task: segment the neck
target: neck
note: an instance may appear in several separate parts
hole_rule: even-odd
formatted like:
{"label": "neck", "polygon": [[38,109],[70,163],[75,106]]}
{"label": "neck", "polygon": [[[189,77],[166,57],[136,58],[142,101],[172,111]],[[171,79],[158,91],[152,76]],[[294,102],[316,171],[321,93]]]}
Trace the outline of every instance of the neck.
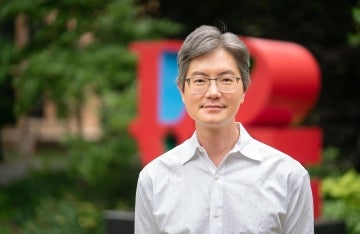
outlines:
{"label": "neck", "polygon": [[209,157],[214,164],[218,166],[226,155],[234,146],[238,140],[240,132],[236,123],[232,123],[227,126],[216,128],[201,127],[197,126],[196,130],[198,139],[201,145],[206,151]]}

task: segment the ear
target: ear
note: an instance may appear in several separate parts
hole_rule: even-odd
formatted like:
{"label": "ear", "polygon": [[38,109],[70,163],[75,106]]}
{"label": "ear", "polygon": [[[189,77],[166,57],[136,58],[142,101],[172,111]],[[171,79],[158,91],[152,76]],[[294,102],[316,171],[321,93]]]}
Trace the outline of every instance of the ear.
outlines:
{"label": "ear", "polygon": [[246,95],[245,91],[241,96],[241,99],[240,104],[243,104],[245,97],[245,93]]}
{"label": "ear", "polygon": [[178,86],[178,89],[181,96],[182,102],[185,103],[184,98],[184,92],[182,88]]}

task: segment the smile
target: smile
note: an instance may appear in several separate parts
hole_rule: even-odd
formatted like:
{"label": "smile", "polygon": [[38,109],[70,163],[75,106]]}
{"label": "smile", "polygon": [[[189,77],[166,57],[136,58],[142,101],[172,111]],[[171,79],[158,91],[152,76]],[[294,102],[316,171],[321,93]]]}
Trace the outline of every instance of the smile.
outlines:
{"label": "smile", "polygon": [[210,109],[218,109],[225,108],[225,106],[221,105],[202,105],[201,108]]}

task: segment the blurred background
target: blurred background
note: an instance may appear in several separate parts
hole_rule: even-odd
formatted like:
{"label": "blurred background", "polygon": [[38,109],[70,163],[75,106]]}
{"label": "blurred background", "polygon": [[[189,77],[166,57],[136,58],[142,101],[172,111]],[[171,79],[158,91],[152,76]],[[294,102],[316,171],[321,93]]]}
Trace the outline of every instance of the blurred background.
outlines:
{"label": "blurred background", "polygon": [[0,157],[0,233],[106,233],[102,210],[133,210],[137,175],[141,168],[140,161],[135,142],[128,132],[128,126],[136,114],[136,56],[128,50],[129,43],[139,40],[168,39],[182,39],[196,27],[202,24],[215,25],[241,35],[297,42],[312,52],[320,65],[322,76],[322,87],[318,102],[302,125],[320,126],[324,132],[322,162],[320,166],[308,168],[312,176],[322,178],[323,207],[322,214],[323,218],[340,219],[345,221],[348,233],[360,233],[360,90],[360,1],[334,1],[316,0],[312,1],[276,0],[271,1],[233,0],[221,1],[144,0],[0,0],[0,122],[1,134]]}

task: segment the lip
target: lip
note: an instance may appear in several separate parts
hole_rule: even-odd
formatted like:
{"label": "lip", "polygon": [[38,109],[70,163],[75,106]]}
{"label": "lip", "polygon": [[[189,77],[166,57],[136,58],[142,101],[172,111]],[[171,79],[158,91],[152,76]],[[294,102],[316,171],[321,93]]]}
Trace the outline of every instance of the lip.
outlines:
{"label": "lip", "polygon": [[222,109],[226,107],[223,105],[219,105],[209,104],[207,105],[202,105],[201,108],[212,110],[218,109]]}

